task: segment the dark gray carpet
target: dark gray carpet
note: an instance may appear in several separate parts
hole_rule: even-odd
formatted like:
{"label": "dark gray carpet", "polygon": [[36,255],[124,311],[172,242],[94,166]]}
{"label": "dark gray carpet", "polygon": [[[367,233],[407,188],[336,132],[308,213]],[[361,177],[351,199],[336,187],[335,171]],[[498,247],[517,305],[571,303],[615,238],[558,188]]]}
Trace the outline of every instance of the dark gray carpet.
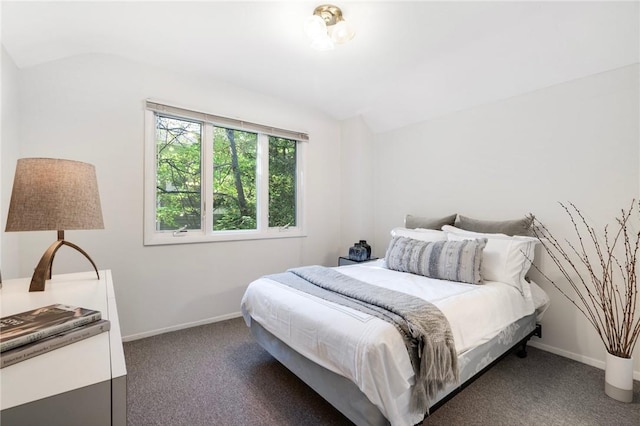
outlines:
{"label": "dark gray carpet", "polygon": [[[242,318],[226,321],[152,337],[124,344],[128,375],[128,422],[129,426],[176,425],[352,425],[349,421],[255,343]],[[526,360],[510,355],[434,413],[423,423],[432,425],[640,425],[640,384],[634,381],[634,401],[630,404],[619,403],[604,395],[604,371],[543,351],[530,348]]]}

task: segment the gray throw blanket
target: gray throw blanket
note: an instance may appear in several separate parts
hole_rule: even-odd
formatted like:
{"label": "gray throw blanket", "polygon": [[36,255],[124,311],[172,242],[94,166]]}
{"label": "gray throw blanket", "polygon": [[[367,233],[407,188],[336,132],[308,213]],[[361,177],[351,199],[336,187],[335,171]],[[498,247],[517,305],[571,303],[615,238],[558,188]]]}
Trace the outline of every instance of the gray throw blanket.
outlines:
{"label": "gray throw blanket", "polygon": [[416,382],[412,391],[411,410],[421,414],[428,413],[430,402],[446,383],[458,383],[457,354],[450,326],[446,318],[436,306],[425,300],[403,293],[372,285],[350,277],[332,269],[320,266],[298,267],[283,273],[266,276],[268,278],[326,300],[346,306],[380,318],[394,325],[401,335],[406,346],[416,378]]}

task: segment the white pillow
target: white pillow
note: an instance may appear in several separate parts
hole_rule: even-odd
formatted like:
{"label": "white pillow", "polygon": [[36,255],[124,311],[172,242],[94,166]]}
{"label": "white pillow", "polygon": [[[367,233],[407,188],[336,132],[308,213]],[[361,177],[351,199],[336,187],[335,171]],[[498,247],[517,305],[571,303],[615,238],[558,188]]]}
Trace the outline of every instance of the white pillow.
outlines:
{"label": "white pillow", "polygon": [[404,237],[427,242],[446,241],[447,237],[445,232],[440,230],[425,229],[423,228],[411,229],[400,227],[398,227],[391,230],[391,237]]}
{"label": "white pillow", "polygon": [[487,243],[484,250],[481,268],[481,274],[484,280],[497,281],[505,283],[514,287],[522,294],[529,293],[525,277],[530,267],[535,254],[535,246],[539,242],[537,238],[522,236],[510,236],[503,234],[479,233],[460,229],[446,224],[443,228],[448,240],[458,241],[468,239],[487,238]]}

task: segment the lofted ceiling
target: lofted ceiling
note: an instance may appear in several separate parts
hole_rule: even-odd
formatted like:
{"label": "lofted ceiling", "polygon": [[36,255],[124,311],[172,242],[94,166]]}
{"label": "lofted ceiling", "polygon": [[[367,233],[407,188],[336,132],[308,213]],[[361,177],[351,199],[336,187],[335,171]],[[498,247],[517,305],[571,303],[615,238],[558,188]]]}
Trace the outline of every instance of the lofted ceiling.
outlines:
{"label": "lofted ceiling", "polygon": [[321,52],[311,49],[302,29],[303,22],[322,1],[194,2],[177,1],[73,2],[12,2],[3,0],[1,4],[1,41],[19,68],[27,68],[55,60],[88,53],[111,54],[181,72],[207,76],[319,110],[339,120],[360,115],[374,132],[383,132],[452,112],[639,62],[640,7],[638,1],[614,2],[540,2],[376,1],[370,2],[334,1],[357,31],[352,41],[333,50]]}

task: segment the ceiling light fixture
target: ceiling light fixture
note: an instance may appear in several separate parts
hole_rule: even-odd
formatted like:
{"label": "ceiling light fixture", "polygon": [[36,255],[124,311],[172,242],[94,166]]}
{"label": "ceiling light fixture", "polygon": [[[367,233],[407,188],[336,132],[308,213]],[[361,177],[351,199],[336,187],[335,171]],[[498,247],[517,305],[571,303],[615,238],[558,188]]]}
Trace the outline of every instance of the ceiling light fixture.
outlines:
{"label": "ceiling light fixture", "polygon": [[304,27],[305,32],[312,42],[311,47],[317,50],[330,50],[334,48],[334,44],[341,44],[345,43],[353,38],[355,33],[351,25],[346,22],[339,7],[328,4],[315,7],[313,14],[314,15],[306,19]]}

